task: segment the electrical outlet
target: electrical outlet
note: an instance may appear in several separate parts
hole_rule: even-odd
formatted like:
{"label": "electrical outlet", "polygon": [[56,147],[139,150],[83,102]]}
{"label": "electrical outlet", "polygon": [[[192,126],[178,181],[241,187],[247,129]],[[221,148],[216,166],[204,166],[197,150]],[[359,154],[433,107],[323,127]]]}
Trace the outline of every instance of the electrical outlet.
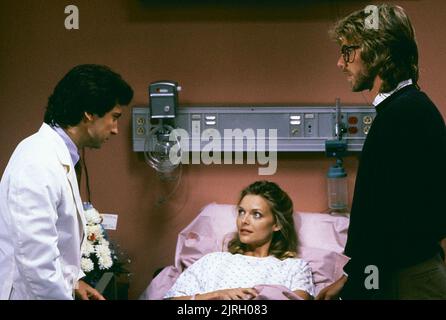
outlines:
{"label": "electrical outlet", "polygon": [[145,123],[145,118],[143,117],[137,117],[136,120],[136,124],[141,126],[142,125],[146,124]]}
{"label": "electrical outlet", "polygon": [[145,130],[144,127],[138,127],[136,130],[136,134],[139,135],[143,135],[145,134]]}
{"label": "electrical outlet", "polygon": [[304,136],[307,137],[315,137],[316,135],[316,131],[314,115],[311,117],[307,118],[307,114],[305,118]]}
{"label": "electrical outlet", "polygon": [[371,124],[373,119],[372,120],[372,116],[368,115],[367,115],[363,117],[363,122],[365,125],[369,125]]}

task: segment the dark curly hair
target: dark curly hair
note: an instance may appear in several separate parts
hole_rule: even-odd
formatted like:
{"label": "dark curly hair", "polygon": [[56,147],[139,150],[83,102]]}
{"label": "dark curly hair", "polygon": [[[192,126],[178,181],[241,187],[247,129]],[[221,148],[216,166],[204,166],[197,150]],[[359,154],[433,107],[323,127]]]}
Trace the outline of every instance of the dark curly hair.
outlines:
{"label": "dark curly hair", "polygon": [[373,77],[379,75],[383,82],[379,92],[388,92],[396,88],[399,82],[410,78],[416,85],[419,77],[418,58],[418,51],[415,33],[409,18],[403,8],[395,5],[385,4],[377,5],[378,13],[378,29],[368,28],[365,24],[369,14],[362,10],[355,11],[346,17],[338,21],[330,31],[331,37],[338,41],[345,39],[350,43],[361,46],[361,58],[368,70],[369,74]]}
{"label": "dark curly hair", "polygon": [[[274,222],[282,228],[274,233],[269,250],[269,254],[272,255],[281,260],[297,256],[297,236],[294,223],[293,214],[293,205],[292,201],[286,192],[285,192],[275,183],[267,181],[257,181],[250,185],[241,192],[240,198],[238,204],[239,204],[246,195],[257,195],[266,200],[274,217]],[[237,234],[228,244],[228,251],[234,254],[238,253],[243,255],[247,250],[247,246],[241,242]]]}
{"label": "dark curly hair", "polygon": [[119,75],[106,66],[91,64],[79,65],[70,70],[59,82],[56,86],[53,93],[49,98],[44,117],[44,122],[53,126],[57,125],[63,128],[70,126],[74,126],[80,123],[83,117],[85,112],[91,113],[101,117],[114,108],[116,104],[123,105],[128,105],[133,97],[133,90]]}

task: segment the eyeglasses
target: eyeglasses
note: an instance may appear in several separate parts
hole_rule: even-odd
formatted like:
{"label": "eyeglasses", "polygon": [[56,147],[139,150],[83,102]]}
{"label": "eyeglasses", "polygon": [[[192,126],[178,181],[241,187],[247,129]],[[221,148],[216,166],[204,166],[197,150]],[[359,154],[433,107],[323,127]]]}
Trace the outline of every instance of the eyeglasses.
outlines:
{"label": "eyeglasses", "polygon": [[348,45],[343,45],[341,48],[341,53],[343,57],[344,62],[347,63],[351,63],[354,61],[355,57],[356,49],[360,48],[360,46],[356,45],[346,46]]}

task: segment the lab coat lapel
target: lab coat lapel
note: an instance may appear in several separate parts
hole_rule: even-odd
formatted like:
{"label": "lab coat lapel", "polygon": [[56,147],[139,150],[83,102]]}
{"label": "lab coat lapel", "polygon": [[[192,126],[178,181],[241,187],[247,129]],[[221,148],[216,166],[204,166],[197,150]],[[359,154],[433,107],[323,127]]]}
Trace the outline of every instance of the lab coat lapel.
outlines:
{"label": "lab coat lapel", "polygon": [[66,146],[64,142],[58,134],[48,125],[44,123],[39,131],[44,134],[52,137],[52,139],[56,144],[55,150],[59,159],[59,160],[65,169],[66,173],[71,189],[77,210],[77,214],[79,219],[79,227],[80,243],[82,244],[85,235],[86,223],[82,202],[79,191],[79,187],[77,181],[75,170],[70,155]]}
{"label": "lab coat lapel", "polygon": [[[86,221],[83,207],[82,202],[79,191],[79,188],[74,168],[71,164],[67,166],[64,163],[64,167],[68,168],[67,173],[67,178],[70,184],[73,195],[77,209],[78,216],[80,219],[81,223],[79,224],[79,228],[81,243],[82,243],[85,235],[85,231]],[[71,158],[70,161],[71,163]]]}

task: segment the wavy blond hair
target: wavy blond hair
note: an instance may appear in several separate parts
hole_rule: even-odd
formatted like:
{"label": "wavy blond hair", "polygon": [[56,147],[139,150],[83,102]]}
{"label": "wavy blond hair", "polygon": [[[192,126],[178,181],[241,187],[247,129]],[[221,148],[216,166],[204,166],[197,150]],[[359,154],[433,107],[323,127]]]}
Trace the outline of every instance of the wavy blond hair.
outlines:
{"label": "wavy blond hair", "polygon": [[377,5],[378,13],[378,29],[366,27],[366,19],[371,15],[363,10],[356,11],[335,23],[330,32],[331,37],[338,42],[344,39],[351,44],[361,46],[361,58],[364,62],[369,74],[373,77],[379,75],[383,82],[379,92],[388,92],[396,88],[399,82],[410,78],[416,85],[419,77],[418,58],[418,49],[414,29],[407,14],[402,7],[389,4]]}

